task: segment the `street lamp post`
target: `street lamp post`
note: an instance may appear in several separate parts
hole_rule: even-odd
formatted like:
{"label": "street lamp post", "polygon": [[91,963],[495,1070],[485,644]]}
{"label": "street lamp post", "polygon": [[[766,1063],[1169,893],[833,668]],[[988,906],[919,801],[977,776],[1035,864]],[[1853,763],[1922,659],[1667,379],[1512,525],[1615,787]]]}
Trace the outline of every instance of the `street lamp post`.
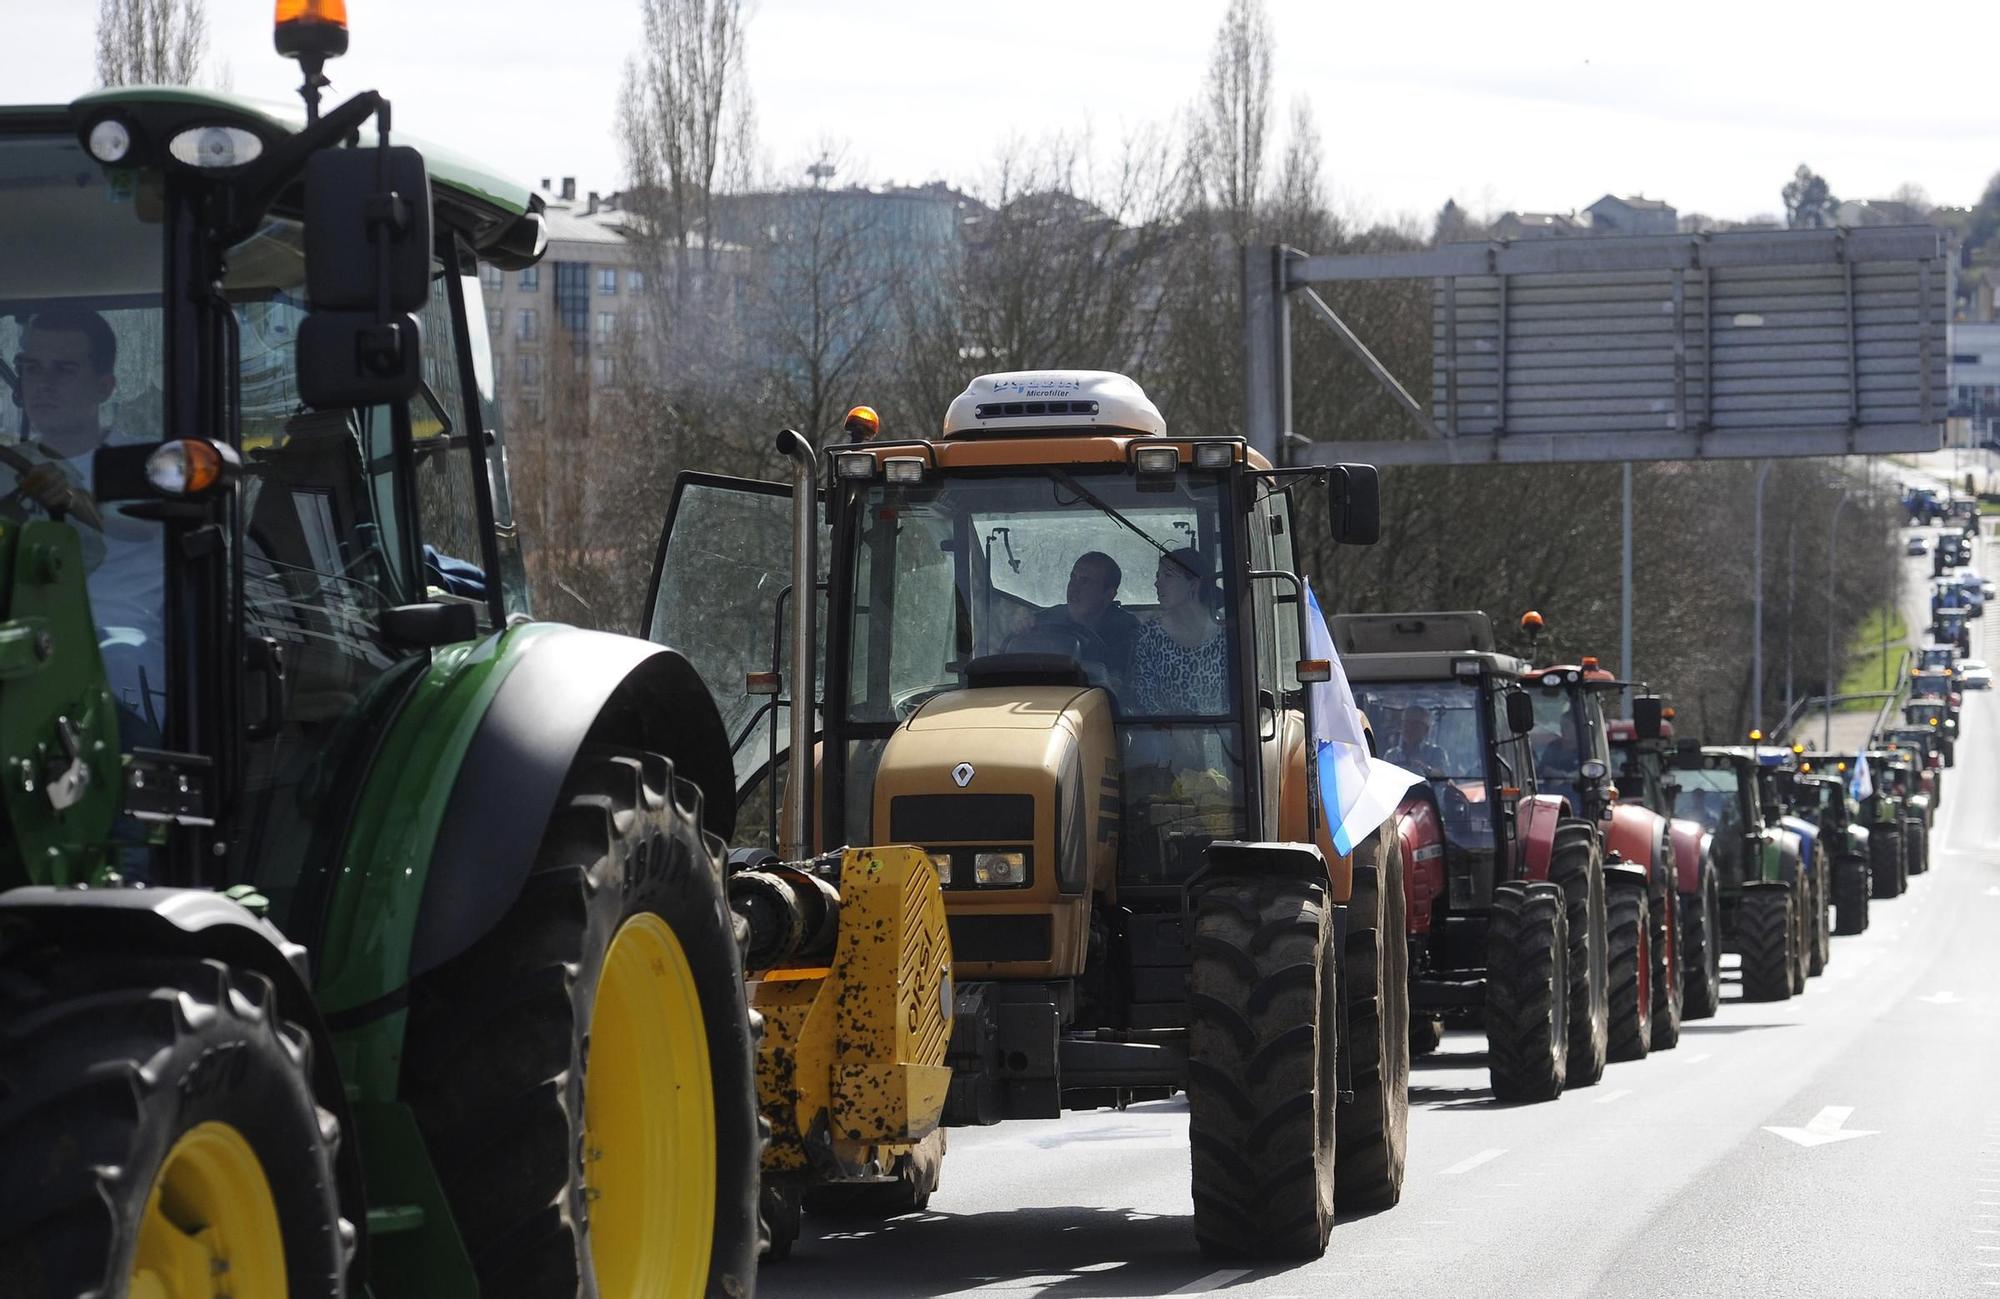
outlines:
{"label": "street lamp post", "polygon": [[1836,683],[1833,677],[1837,549],[1837,529],[1840,516],[1849,500],[1849,491],[1843,490],[1838,500],[1829,525],[1828,573],[1827,579],[1826,680],[1826,700],[1824,716],[1822,750],[1831,751],[1831,719],[1836,691]]}
{"label": "street lamp post", "polygon": [[1764,594],[1763,571],[1763,505],[1765,484],[1772,467],[1771,462],[1765,460],[1759,466],[1755,481],[1753,516],[1753,646],[1752,725],[1760,730],[1763,726],[1763,600]]}

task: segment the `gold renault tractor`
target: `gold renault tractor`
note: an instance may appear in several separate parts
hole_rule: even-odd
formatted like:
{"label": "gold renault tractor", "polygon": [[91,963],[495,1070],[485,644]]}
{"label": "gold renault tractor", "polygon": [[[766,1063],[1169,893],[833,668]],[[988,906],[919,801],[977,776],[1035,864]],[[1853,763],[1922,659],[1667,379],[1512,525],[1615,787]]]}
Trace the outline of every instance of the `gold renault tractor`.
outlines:
{"label": "gold renault tractor", "polygon": [[[1407,1121],[1408,1017],[1402,862],[1391,832],[1338,854],[1316,783],[1308,686],[1332,674],[1330,661],[1305,657],[1307,602],[1295,544],[1301,492],[1325,492],[1336,540],[1369,544],[1377,533],[1376,475],[1370,466],[1275,468],[1237,436],[1173,436],[1131,379],[1094,371],[981,376],[952,404],[939,437],[885,441],[857,419],[854,442],[818,449],[790,432],[779,443],[795,467],[790,485],[683,475],[656,563],[647,634],[687,652],[717,691],[734,750],[742,812],[737,876],[787,876],[792,886],[732,885],[769,894],[771,932],[811,929],[831,894],[824,878],[842,845],[901,845],[847,852],[841,862],[915,849],[942,891],[949,978],[898,985],[903,1058],[915,1066],[933,1013],[948,1023],[943,1124],[982,1125],[1187,1093],[1196,1235],[1208,1253],[1235,1258],[1311,1258],[1323,1253],[1336,1207],[1385,1206],[1399,1198]],[[942,1077],[923,1068],[867,1078],[867,1045],[832,1033],[801,1049],[771,1001],[831,967],[752,946],[753,1002],[766,1010],[764,1111],[800,1141],[773,1139],[765,1201],[802,1193],[808,1211],[860,1174],[884,1188],[876,1207],[913,1206],[934,1182],[942,1144],[909,1119]],[[828,1078],[856,1115],[876,1088],[903,1123],[863,1165],[842,1156],[838,1105],[800,1104],[796,1087]],[[925,968],[921,896],[878,931],[841,916],[842,937],[899,951],[898,970]]]}

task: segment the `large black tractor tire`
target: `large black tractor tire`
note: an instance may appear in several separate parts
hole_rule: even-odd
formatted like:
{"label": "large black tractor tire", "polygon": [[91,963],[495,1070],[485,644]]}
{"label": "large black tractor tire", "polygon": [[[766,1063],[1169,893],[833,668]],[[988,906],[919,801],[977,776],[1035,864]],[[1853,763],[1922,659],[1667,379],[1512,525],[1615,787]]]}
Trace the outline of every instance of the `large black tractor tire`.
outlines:
{"label": "large black tractor tire", "polygon": [[1868,859],[1859,855],[1842,855],[1835,863],[1832,879],[1833,883],[1835,916],[1834,931],[1836,935],[1851,936],[1865,932],[1869,923],[1870,879]]}
{"label": "large black tractor tire", "polygon": [[1623,885],[1611,889],[1607,902],[1607,938],[1610,1017],[1609,1058],[1614,1061],[1640,1060],[1649,1053],[1652,1045],[1651,932],[1648,897],[1643,887]]}
{"label": "large black tractor tire", "polygon": [[1711,870],[1703,874],[1700,890],[1695,896],[1683,899],[1683,1014],[1686,1019],[1701,1019],[1715,1016],[1721,1003],[1721,958],[1723,941],[1717,883]]}
{"label": "large black tractor tire", "polygon": [[1600,842],[1595,827],[1587,821],[1571,819],[1560,822],[1556,828],[1548,878],[1563,889],[1568,910],[1569,1054],[1566,1087],[1591,1086],[1600,1080],[1609,1057],[1610,1017],[1607,936],[1607,897]]}
{"label": "large black tractor tire", "polygon": [[286,1018],[266,977],[213,960],[58,950],[0,932],[0,1171],[0,1294],[10,1299],[72,1299],[84,1295],[163,1294],[178,1299],[215,1294],[215,1277],[229,1276],[233,1293],[329,1298],[345,1294],[356,1229],[342,1217],[334,1180],[340,1126],[313,1089],[310,1037]]}
{"label": "large black tractor tire", "polygon": [[1738,909],[1738,944],[1742,957],[1742,986],[1745,1001],[1783,1001],[1793,995],[1794,945],[1796,930],[1790,890],[1774,888],[1746,890]]}
{"label": "large black tractor tire", "polygon": [[1910,817],[1903,820],[1906,872],[1910,875],[1925,873],[1930,869],[1929,852],[1929,832],[1921,817]]}
{"label": "large black tractor tire", "polygon": [[1438,1015],[1413,1014],[1410,1023],[1410,1053],[1413,1058],[1426,1056],[1437,1052],[1441,1047],[1444,1036],[1444,1022]]}
{"label": "large black tractor tire", "polygon": [[806,1188],[799,1197],[805,1211],[816,1216],[857,1220],[881,1220],[924,1210],[939,1183],[946,1146],[946,1130],[940,1127],[918,1144],[914,1151],[897,1156],[888,1182],[839,1182]]}
{"label": "large black tractor tire", "polygon": [[1561,888],[1551,882],[1509,882],[1495,886],[1488,915],[1485,1022],[1491,1083],[1496,1099],[1511,1102],[1536,1102],[1556,1099],[1566,1085],[1570,1037],[1568,1023],[1569,998],[1567,904]]}
{"label": "large black tractor tire", "polygon": [[[485,1296],[736,1295],[752,1292],[759,1244],[758,1181],[761,1142],[753,1054],[758,1024],[746,1007],[736,922],[724,902],[721,846],[700,829],[700,793],[662,757],[590,746],[570,771],[523,891],[492,932],[413,986],[403,1082]],[[645,1185],[649,1199],[624,1203],[599,1193],[618,1161],[646,1157],[652,1161],[624,1175]],[[629,1106],[633,1094],[657,1099],[657,1105]]]}
{"label": "large black tractor tire", "polygon": [[1807,891],[1808,911],[1806,917],[1807,941],[1807,977],[1817,977],[1824,973],[1831,956],[1831,910],[1827,859],[1816,841],[1813,847]]}
{"label": "large black tractor tire", "polygon": [[1334,924],[1324,884],[1287,876],[1223,876],[1206,885],[1196,902],[1188,984],[1189,1032],[1188,1098],[1195,1235],[1203,1253],[1215,1258],[1309,1260],[1323,1255],[1334,1216],[1340,955],[1334,946]]}
{"label": "large black tractor tire", "polygon": [[1804,994],[1809,976],[1809,951],[1812,942],[1811,901],[1810,879],[1801,874],[1788,885],[1791,896],[1791,913],[1793,930],[1791,975],[1793,995]]}
{"label": "large black tractor tire", "polygon": [[1869,828],[1871,896],[1879,900],[1893,899],[1903,891],[1904,871],[1902,862],[1903,852],[1903,838],[1898,827],[1878,824]]}
{"label": "large black tractor tire", "polygon": [[1406,1164],[1410,1062],[1408,943],[1400,837],[1386,826],[1356,851],[1342,973],[1347,991],[1347,1018],[1339,1045],[1347,1054],[1352,1100],[1337,1105],[1336,1208],[1343,1212],[1374,1211],[1399,1202]]}
{"label": "large black tractor tire", "polygon": [[1671,880],[1663,892],[1651,897],[1651,980],[1652,1000],[1651,1049],[1657,1051],[1675,1048],[1680,1041],[1684,1007],[1684,993],[1681,974],[1683,940],[1680,899]]}

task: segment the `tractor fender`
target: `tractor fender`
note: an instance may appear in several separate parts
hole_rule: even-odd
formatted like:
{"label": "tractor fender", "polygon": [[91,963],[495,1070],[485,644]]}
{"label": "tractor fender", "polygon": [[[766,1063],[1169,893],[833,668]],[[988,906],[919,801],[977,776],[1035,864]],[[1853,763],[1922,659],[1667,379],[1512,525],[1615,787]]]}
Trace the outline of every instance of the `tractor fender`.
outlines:
{"label": "tractor fender", "polygon": [[1397,808],[1396,826],[1402,850],[1408,933],[1427,934],[1431,930],[1434,901],[1446,892],[1446,848],[1439,814],[1427,793],[1412,790]]}
{"label": "tractor fender", "polygon": [[1712,835],[1699,821],[1677,818],[1668,823],[1674,853],[1677,892],[1688,897],[1698,897],[1702,889],[1705,870],[1712,848]]}
{"label": "tractor fender", "polygon": [[1673,872],[1673,851],[1664,817],[1638,803],[1620,803],[1612,805],[1605,830],[1606,854],[1616,853],[1625,861],[1637,865],[1647,875],[1651,891],[1662,897],[1675,887]]}
{"label": "tractor fender", "polygon": [[1805,872],[1809,858],[1810,844],[1797,833],[1781,823],[1772,833],[1776,849],[1780,880],[1789,883],[1799,878]]}
{"label": "tractor fender", "polygon": [[723,839],[733,831],[736,808],[734,774],[726,733],[712,696],[689,661],[675,649],[629,637],[559,626],[539,638],[505,677],[483,714],[458,771],[435,838],[411,946],[408,976],[414,978],[460,954],[498,923],[525,884],[561,787],[586,739],[663,754],[702,794],[704,828]]}
{"label": "tractor fender", "polygon": [[146,952],[173,957],[215,960],[263,975],[274,987],[284,1018],[304,1030],[312,1040],[312,1080],[319,1104],[333,1114],[343,1135],[336,1153],[336,1182],[343,1216],[358,1229],[350,1276],[365,1276],[367,1211],[360,1138],[335,1054],[334,1043],[309,985],[307,952],[268,921],[220,893],[202,889],[105,887],[89,888],[20,887],[0,894],[0,945],[11,943],[22,932],[71,950],[108,949],[128,954]]}
{"label": "tractor fender", "polygon": [[1521,799],[1516,809],[1517,860],[1520,864],[1519,877],[1534,881],[1547,880],[1557,824],[1569,815],[1569,804],[1562,796],[1553,794],[1537,794]]}

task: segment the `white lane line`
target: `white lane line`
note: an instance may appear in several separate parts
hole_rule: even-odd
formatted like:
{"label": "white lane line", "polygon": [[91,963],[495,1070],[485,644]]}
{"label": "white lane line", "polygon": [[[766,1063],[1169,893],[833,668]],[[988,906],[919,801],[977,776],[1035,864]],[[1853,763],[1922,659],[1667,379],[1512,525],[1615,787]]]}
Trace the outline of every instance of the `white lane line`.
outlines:
{"label": "white lane line", "polygon": [[1610,1104],[1634,1093],[1631,1089],[1620,1089],[1608,1092],[1597,1097],[1594,1102],[1599,1105]]}
{"label": "white lane line", "polygon": [[1170,1294],[1193,1294],[1211,1292],[1250,1274],[1251,1269],[1222,1269],[1209,1274],[1167,1293]]}
{"label": "white lane line", "polygon": [[1712,1053],[1699,1053],[1678,1058],[1680,1064],[1691,1066],[1698,1064],[1712,1058]]}
{"label": "white lane line", "polygon": [[1506,1153],[1505,1148],[1496,1148],[1483,1151],[1442,1170],[1440,1175],[1445,1176],[1461,1175],[1497,1158]]}

